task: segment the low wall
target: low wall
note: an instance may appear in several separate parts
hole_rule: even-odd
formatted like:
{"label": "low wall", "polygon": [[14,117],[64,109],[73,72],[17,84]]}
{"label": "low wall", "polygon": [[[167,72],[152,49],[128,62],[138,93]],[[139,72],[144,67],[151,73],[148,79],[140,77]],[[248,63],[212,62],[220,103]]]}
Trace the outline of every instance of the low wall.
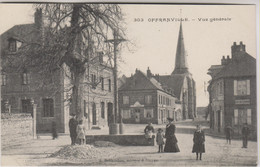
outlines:
{"label": "low wall", "polygon": [[87,135],[86,138],[86,143],[89,144],[90,144],[96,141],[107,141],[112,142],[119,145],[130,146],[154,146],[155,144],[155,140],[154,136],[150,143],[148,141],[145,137],[144,135]]}
{"label": "low wall", "polygon": [[6,147],[20,144],[24,142],[27,142],[32,139],[32,119],[31,114],[15,114],[1,113],[1,143],[2,149]]}

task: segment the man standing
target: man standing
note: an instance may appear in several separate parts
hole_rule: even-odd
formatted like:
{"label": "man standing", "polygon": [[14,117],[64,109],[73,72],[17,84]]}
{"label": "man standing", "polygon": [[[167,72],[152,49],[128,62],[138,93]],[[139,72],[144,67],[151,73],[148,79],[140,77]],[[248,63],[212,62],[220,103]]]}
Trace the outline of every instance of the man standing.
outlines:
{"label": "man standing", "polygon": [[245,123],[242,129],[242,135],[243,143],[243,147],[241,148],[247,148],[248,139],[249,131],[249,126],[248,128],[247,123]]}
{"label": "man standing", "polygon": [[78,123],[75,117],[77,116],[74,114],[72,114],[72,117],[69,121],[69,126],[71,141],[71,145],[75,145],[76,142],[77,132],[76,130]]}
{"label": "man standing", "polygon": [[231,137],[233,129],[232,128],[230,125],[227,125],[225,129],[225,131],[227,143],[231,144]]}

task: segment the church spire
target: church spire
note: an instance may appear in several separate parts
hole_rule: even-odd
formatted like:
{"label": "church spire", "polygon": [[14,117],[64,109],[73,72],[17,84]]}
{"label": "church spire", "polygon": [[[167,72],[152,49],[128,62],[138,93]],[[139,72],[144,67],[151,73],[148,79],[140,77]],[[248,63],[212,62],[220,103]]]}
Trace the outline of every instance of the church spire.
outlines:
{"label": "church spire", "polygon": [[177,46],[176,52],[175,63],[175,68],[172,74],[181,74],[188,73],[188,66],[187,62],[186,57],[187,56],[185,51],[184,42],[182,26],[182,22],[181,20],[180,25],[179,34]]}

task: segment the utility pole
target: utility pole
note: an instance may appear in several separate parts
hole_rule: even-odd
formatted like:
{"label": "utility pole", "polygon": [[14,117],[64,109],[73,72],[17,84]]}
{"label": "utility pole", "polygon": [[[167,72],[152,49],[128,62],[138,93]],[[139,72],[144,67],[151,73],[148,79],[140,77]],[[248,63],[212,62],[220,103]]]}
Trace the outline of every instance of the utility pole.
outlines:
{"label": "utility pole", "polygon": [[113,119],[113,123],[111,127],[115,128],[110,130],[111,134],[115,134],[119,133],[117,131],[118,126],[117,123],[119,123],[119,128],[120,134],[123,134],[123,130],[122,115],[121,111],[120,110],[118,114],[118,95],[117,78],[117,48],[120,43],[126,40],[124,39],[119,39],[118,36],[118,31],[116,30],[115,29],[113,33],[114,39],[108,40],[104,42],[109,42],[113,43],[114,47],[114,66],[113,70],[114,82],[114,110]]}

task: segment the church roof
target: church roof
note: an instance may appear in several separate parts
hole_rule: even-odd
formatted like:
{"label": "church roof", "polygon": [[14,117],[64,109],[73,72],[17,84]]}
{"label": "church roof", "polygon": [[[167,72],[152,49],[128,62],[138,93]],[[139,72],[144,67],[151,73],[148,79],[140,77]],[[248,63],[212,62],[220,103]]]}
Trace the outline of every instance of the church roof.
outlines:
{"label": "church roof", "polygon": [[170,88],[173,89],[175,95],[179,98],[180,98],[181,90],[182,89],[185,76],[186,75],[167,75],[161,76],[157,75],[156,77],[155,75],[155,79],[159,82],[164,86],[165,85]]}
{"label": "church roof", "polygon": [[228,77],[233,77],[252,76],[256,76],[256,59],[249,55],[248,53],[244,52],[239,52],[236,56],[232,58],[231,62],[226,65],[222,68],[220,72],[217,73],[213,79],[223,78]]}

